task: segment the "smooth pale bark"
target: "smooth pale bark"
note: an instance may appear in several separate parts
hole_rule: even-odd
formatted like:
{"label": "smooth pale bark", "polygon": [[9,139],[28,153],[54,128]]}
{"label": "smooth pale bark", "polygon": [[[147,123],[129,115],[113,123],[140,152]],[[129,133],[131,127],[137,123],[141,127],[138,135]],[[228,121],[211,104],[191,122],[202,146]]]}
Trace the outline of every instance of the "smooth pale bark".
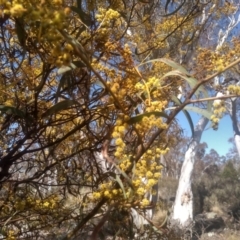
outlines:
{"label": "smooth pale bark", "polygon": [[235,134],[234,139],[238,153],[240,159],[240,135]]}
{"label": "smooth pale bark", "polygon": [[[178,223],[180,228],[186,227],[193,219],[193,196],[191,184],[191,178],[194,166],[195,161],[195,157],[197,153],[197,146],[199,143],[203,132],[208,122],[208,118],[202,117],[199,121],[194,131],[194,135],[185,156],[184,162],[181,170],[181,174],[179,184],[175,201],[173,208],[171,223],[174,225],[174,223]],[[219,32],[217,41],[216,52],[220,49],[226,41],[233,29],[240,21],[240,13],[236,10],[228,20],[229,20],[228,24],[224,30],[221,29]],[[209,13],[206,13],[205,7],[202,12],[202,18],[200,22],[205,23],[208,21]],[[240,154],[240,136],[239,131],[235,136],[235,142]],[[223,94],[220,92],[216,95],[219,96]],[[216,77],[215,81],[216,79],[219,83],[219,77]],[[211,8],[214,9],[215,5]]]}
{"label": "smooth pale bark", "polygon": [[203,116],[199,121],[194,130],[194,135],[187,151],[185,157],[182,167],[181,171],[181,175],[174,205],[173,207],[172,222],[177,222],[182,227],[186,227],[193,219],[193,204],[192,183],[192,179],[191,179],[195,161],[195,157],[197,153],[198,149],[197,147],[200,142],[202,134],[209,120]]}
{"label": "smooth pale bark", "polygon": [[236,98],[232,100],[230,99],[227,103],[227,108],[232,121],[232,125],[234,133],[234,140],[236,148],[238,153],[239,158],[240,160],[240,132],[239,125],[237,117],[237,98]]}

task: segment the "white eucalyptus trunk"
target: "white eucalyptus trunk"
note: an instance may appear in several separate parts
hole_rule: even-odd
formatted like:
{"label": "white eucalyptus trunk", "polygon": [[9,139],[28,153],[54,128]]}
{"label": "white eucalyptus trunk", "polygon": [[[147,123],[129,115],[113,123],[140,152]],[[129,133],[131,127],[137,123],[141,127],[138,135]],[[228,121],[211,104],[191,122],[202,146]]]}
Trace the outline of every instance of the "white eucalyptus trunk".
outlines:
{"label": "white eucalyptus trunk", "polygon": [[194,130],[194,135],[187,151],[185,155],[185,158],[182,166],[180,179],[175,201],[173,208],[172,221],[180,224],[180,228],[185,227],[193,220],[193,204],[192,181],[192,174],[194,166],[195,161],[195,157],[197,153],[197,147],[200,142],[202,134],[209,120],[203,116],[197,124]]}
{"label": "white eucalyptus trunk", "polygon": [[[197,153],[197,146],[200,142],[202,134],[208,122],[208,118],[202,117],[195,128],[193,137],[185,156],[184,162],[181,171],[180,179],[176,197],[175,202],[173,207],[173,211],[171,219],[172,224],[178,223],[179,228],[183,228],[187,226],[193,219],[193,196],[191,184],[192,182],[191,178],[194,166],[195,161],[195,157]],[[217,41],[216,52],[221,48],[226,41],[232,31],[237,25],[240,21],[240,15],[237,10],[227,19],[229,20],[228,24],[224,30],[220,29]],[[202,13],[202,18],[200,22],[203,24],[208,21],[209,14],[207,13],[205,8],[203,8]],[[237,148],[240,154],[240,134],[235,134],[235,141]],[[216,77],[215,81],[219,82],[219,77]],[[220,92],[216,95],[218,96],[222,95]],[[213,4],[212,9],[216,8]]]}
{"label": "white eucalyptus trunk", "polygon": [[234,140],[236,148],[238,153],[239,159],[240,161],[240,129],[237,116],[237,98],[233,99],[229,99],[229,101],[227,103],[227,109],[228,111],[232,121],[232,125],[234,133]]}
{"label": "white eucalyptus trunk", "polygon": [[235,134],[234,139],[236,147],[238,152],[238,153],[240,159],[240,135],[239,134]]}

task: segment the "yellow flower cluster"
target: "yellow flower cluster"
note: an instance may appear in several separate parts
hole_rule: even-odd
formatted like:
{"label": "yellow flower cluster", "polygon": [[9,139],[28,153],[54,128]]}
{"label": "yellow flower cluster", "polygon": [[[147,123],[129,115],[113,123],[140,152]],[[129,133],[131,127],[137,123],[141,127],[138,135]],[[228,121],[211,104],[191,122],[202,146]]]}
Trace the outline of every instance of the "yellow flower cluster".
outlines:
{"label": "yellow flower cluster", "polygon": [[[58,29],[62,29],[64,27],[65,17],[70,12],[66,10],[68,9],[62,9],[62,4],[63,4],[62,0],[58,0],[52,1],[48,0],[44,1],[35,0],[27,0],[29,1],[21,0],[13,0],[12,3],[9,1],[4,0],[6,1],[2,1],[3,8],[4,10],[2,11],[6,14],[9,14],[15,17],[21,17],[24,13],[26,18],[30,21],[34,22],[35,21],[40,21],[41,23],[41,27],[48,27],[53,26]],[[50,29],[53,30],[54,28]]]}
{"label": "yellow flower cluster", "polygon": [[[199,53],[197,56],[198,67],[196,68],[197,72],[201,72],[197,74],[202,74],[202,72],[205,74],[203,77],[208,74],[212,74],[214,71],[218,71],[219,72],[223,71],[226,66],[231,62],[232,57],[226,55],[226,50],[225,52],[223,47],[223,49],[218,49],[218,52],[213,52],[208,49],[201,49],[200,47],[199,52]],[[204,70],[204,71],[201,70],[205,69]]]}
{"label": "yellow flower cluster", "polygon": [[15,233],[13,230],[9,230],[7,236],[6,240],[16,240],[16,238],[15,235],[14,237]]}
{"label": "yellow flower cluster", "polygon": [[102,42],[107,42],[108,39],[111,34],[113,29],[112,28],[113,24],[112,26],[113,21],[115,21],[114,24],[118,25],[118,21],[116,21],[120,18],[120,14],[116,11],[112,9],[99,8],[98,10],[98,14],[96,14],[96,19],[99,23],[99,27],[97,31],[97,33],[95,37],[97,39],[101,39]]}
{"label": "yellow flower cluster", "polygon": [[108,183],[103,183],[100,185],[100,189],[97,191],[93,192],[92,199],[95,201],[97,201],[103,197],[113,200],[114,199],[119,199],[119,197],[122,193],[122,191],[123,190],[114,188],[113,183],[114,182],[106,182]]}
{"label": "yellow flower cluster", "polygon": [[[95,202],[103,197],[113,200],[115,199],[124,204],[130,204],[134,202],[138,202],[139,206],[144,207],[149,205],[149,201],[144,197],[147,192],[152,192],[152,188],[157,182],[161,175],[160,171],[162,167],[158,165],[157,161],[154,159],[159,159],[160,154],[164,154],[170,149],[164,149],[156,148],[156,149],[147,151],[136,164],[133,171],[132,184],[134,188],[133,190],[130,186],[125,186],[125,191],[124,195],[121,189],[117,189],[111,181],[106,183],[102,183],[97,191],[93,192],[92,198]],[[125,116],[120,115],[116,122],[114,130],[112,136],[115,140],[116,150],[114,155],[117,159],[118,164],[119,168],[123,171],[127,171],[133,164],[130,156],[126,153],[127,147],[123,140],[127,131],[128,126],[125,122]],[[154,126],[166,127],[162,122],[158,120],[153,116],[142,120],[145,124],[149,123],[146,129],[148,130]],[[135,125],[139,127],[139,130],[145,126]]]}
{"label": "yellow flower cluster", "polygon": [[[133,181],[134,186],[138,187],[141,186],[147,186],[147,189],[151,188],[156,182],[156,180],[158,180],[160,176],[160,172],[161,166],[160,166],[153,160],[152,154],[145,154],[136,165],[136,169],[134,171],[135,177],[136,175],[136,180]],[[142,179],[143,178],[147,179],[147,180],[143,182]]]}
{"label": "yellow flower cluster", "polygon": [[149,90],[149,91],[158,83],[158,79],[155,77],[150,77],[144,82],[138,82],[135,86],[136,90]]}
{"label": "yellow flower cluster", "polygon": [[[100,22],[102,22],[101,24],[103,25],[103,24],[107,24],[109,23],[107,22],[115,19],[121,16],[120,15],[117,11],[116,11],[110,8],[108,10],[104,8],[100,8],[98,9],[99,13],[97,14],[96,15],[96,20]],[[102,21],[103,21],[106,20],[104,23]]]}
{"label": "yellow flower cluster", "polygon": [[14,102],[13,99],[9,99],[3,103],[5,104],[3,105],[8,106],[14,106]]}
{"label": "yellow flower cluster", "polygon": [[226,61],[227,60],[220,57],[217,58],[219,59],[216,59],[214,63],[215,67],[216,70],[220,72],[221,70],[222,72],[227,65],[229,63]]}
{"label": "yellow flower cluster", "polygon": [[163,100],[159,101],[151,101],[148,105],[146,109],[146,112],[155,112],[153,111],[159,112],[163,111],[163,110],[165,107],[167,103],[167,101],[166,100]]}
{"label": "yellow flower cluster", "polygon": [[[20,70],[25,80],[25,82],[24,82],[29,89],[29,90],[33,90],[39,83],[41,78],[42,67],[43,63],[36,59],[33,59],[30,66],[29,61],[30,60],[25,59],[22,64],[22,67],[24,67]],[[30,94],[30,92],[27,93]]]}
{"label": "yellow flower cluster", "polygon": [[71,59],[69,52],[65,50],[60,50],[58,45],[62,37],[57,30],[61,30],[67,27],[67,23],[69,15],[72,10],[68,7],[64,8],[62,0],[56,0],[52,1],[48,0],[43,1],[35,0],[27,0],[29,1],[21,0],[15,0],[11,1],[3,0],[1,3],[3,13],[9,15],[13,17],[24,17],[24,20],[29,23],[29,28],[25,30],[28,35],[30,39],[37,39],[41,44],[46,44],[45,48],[48,47],[50,52],[53,44],[53,56],[49,57],[56,57],[57,60],[60,54],[60,60],[56,63],[59,65],[68,65]]}
{"label": "yellow flower cluster", "polygon": [[240,86],[234,85],[230,85],[230,87],[229,85],[227,89],[229,92],[229,94],[231,94],[235,95],[240,96]]}
{"label": "yellow flower cluster", "polygon": [[26,11],[26,9],[20,4],[14,4],[16,5],[12,5],[14,6],[10,8],[10,14],[14,17],[21,17]]}
{"label": "yellow flower cluster", "polygon": [[[100,71],[102,75],[107,76],[109,82],[107,82],[108,87],[112,90],[111,91],[114,95],[114,96],[120,100],[122,106],[124,107],[125,102],[124,100],[127,94],[129,95],[134,93],[134,89],[133,86],[135,83],[135,79],[133,78],[122,79],[122,78],[121,74],[115,73],[117,72],[113,69],[109,69],[109,67],[95,61],[92,62],[92,66],[94,69],[98,69],[99,73]],[[109,98],[105,99],[108,105],[111,105],[114,101],[111,95]],[[97,78],[96,81],[98,81]]]}
{"label": "yellow flower cluster", "polygon": [[131,165],[132,164],[129,157],[125,154],[125,146],[126,146],[123,140],[125,133],[128,127],[128,124],[124,123],[123,124],[123,120],[119,119],[116,121],[116,125],[112,134],[112,135],[115,139],[116,150],[114,155],[118,160],[120,169],[124,171],[126,171]]}
{"label": "yellow flower cluster", "polygon": [[14,17],[21,17],[27,10],[20,1],[13,0],[11,4],[11,2],[6,0],[2,0],[1,3],[2,8],[3,6],[3,13],[7,15],[10,15]]}
{"label": "yellow flower cluster", "polygon": [[55,64],[59,67],[63,66],[61,65],[67,66],[71,63],[72,59],[72,53],[73,49],[71,45],[70,44],[66,44],[63,48],[59,43],[56,43],[52,50],[51,55],[50,62],[55,62]]}
{"label": "yellow flower cluster", "polygon": [[[166,96],[162,94],[161,90],[162,89],[158,87],[158,88],[155,86],[159,86],[159,82],[158,78],[154,77],[149,77],[147,81],[141,82],[139,82],[134,86],[136,91],[140,92],[142,91],[146,94],[147,100],[145,101],[146,107],[146,112],[150,112],[157,111],[159,112],[163,110],[165,107],[167,103]],[[150,100],[153,99],[154,99],[154,101]]]}
{"label": "yellow flower cluster", "polygon": [[139,199],[140,205],[141,207],[145,207],[149,205],[149,201],[145,198],[146,194],[149,193],[154,194],[152,188],[158,181],[161,175],[160,171],[163,167],[159,165],[155,159],[159,158],[161,153],[162,154],[166,153],[169,149],[167,149],[163,150],[158,148],[153,151],[154,150],[148,150],[141,158],[136,165],[134,171],[133,170],[134,177],[132,181],[136,194],[135,198]]}
{"label": "yellow flower cluster", "polygon": [[117,47],[117,44],[115,42],[107,41],[104,46],[105,46],[105,50],[108,51],[115,51]]}
{"label": "yellow flower cluster", "polygon": [[131,68],[134,64],[134,62],[132,56],[132,51],[129,46],[130,45],[126,44],[122,47],[124,48],[120,48],[119,51],[122,56],[124,60],[124,65],[128,67],[129,68]]}
{"label": "yellow flower cluster", "polygon": [[218,124],[223,115],[226,111],[226,110],[225,106],[224,101],[220,100],[215,100],[213,104],[213,109],[214,107],[213,114],[210,119],[212,122],[212,126],[214,130],[217,130],[218,126]]}
{"label": "yellow flower cluster", "polygon": [[[163,122],[162,118],[152,115],[148,117],[147,116],[143,117],[142,121],[136,124],[136,128],[142,136],[147,136],[149,131],[154,127],[156,127],[162,129],[166,129],[167,127],[167,125]],[[151,110],[152,110],[154,111],[155,110],[151,108]],[[149,112],[149,109],[148,110]]]}
{"label": "yellow flower cluster", "polygon": [[15,199],[14,207],[18,210],[21,211],[25,209],[33,209],[37,210],[52,209],[56,208],[58,204],[58,197],[53,195],[45,199],[37,199],[29,197],[28,197],[25,199]]}
{"label": "yellow flower cluster", "polygon": [[141,202],[142,203],[140,203],[142,207],[145,207],[149,205],[150,203],[148,199],[144,198]]}
{"label": "yellow flower cluster", "polygon": [[[158,181],[161,175],[160,171],[162,167],[158,164],[156,159],[159,159],[160,155],[167,153],[169,149],[156,148],[152,150],[147,150],[146,152],[136,164],[133,170],[132,174],[132,184],[133,188],[124,184],[125,192],[124,194],[121,188],[116,188],[114,182],[110,181],[111,182],[102,183],[97,191],[93,192],[92,197],[93,201],[97,201],[103,197],[113,200],[119,201],[121,206],[132,206],[132,204],[138,205],[143,208],[149,205],[149,201],[146,197],[146,194],[149,193],[154,194],[152,188]],[[130,156],[126,152],[126,145],[123,140],[125,136],[128,125],[124,121],[124,116],[121,116],[116,122],[114,130],[112,136],[115,140],[116,150],[114,155],[117,159],[118,164],[119,168],[123,171],[127,171],[131,167],[132,163]],[[151,117],[143,121],[148,123],[150,118],[151,124],[153,124],[152,120],[155,120],[155,118]]]}

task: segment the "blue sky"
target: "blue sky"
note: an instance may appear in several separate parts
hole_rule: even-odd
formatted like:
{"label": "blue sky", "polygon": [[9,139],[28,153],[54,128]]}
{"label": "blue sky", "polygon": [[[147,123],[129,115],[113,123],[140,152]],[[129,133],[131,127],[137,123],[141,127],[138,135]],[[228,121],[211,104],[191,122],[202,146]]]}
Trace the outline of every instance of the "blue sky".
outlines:
{"label": "blue sky", "polygon": [[[210,122],[203,133],[202,137],[201,142],[206,142],[208,146],[208,151],[211,149],[215,149],[218,153],[220,155],[225,155],[228,151],[231,146],[228,142],[229,138],[233,137],[233,135],[232,124],[229,116],[227,115],[221,119],[218,130],[213,130],[210,126]],[[184,130],[184,132],[187,136],[191,136],[191,131],[187,120],[183,113],[179,113],[178,118],[179,122]],[[189,112],[192,118],[194,125],[194,127],[200,118],[200,115],[190,112]]]}

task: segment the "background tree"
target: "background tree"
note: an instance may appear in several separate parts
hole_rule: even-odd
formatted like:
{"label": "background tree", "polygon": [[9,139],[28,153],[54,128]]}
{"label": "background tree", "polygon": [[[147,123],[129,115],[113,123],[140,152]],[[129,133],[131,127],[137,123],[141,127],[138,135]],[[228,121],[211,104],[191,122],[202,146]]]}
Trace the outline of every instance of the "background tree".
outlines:
{"label": "background tree", "polygon": [[[200,142],[202,133],[207,125],[209,118],[205,114],[198,122],[194,130],[192,139],[188,149],[185,155],[185,159],[182,167],[180,180],[176,198],[172,217],[173,221],[177,221],[179,223],[184,227],[186,227],[192,222],[193,218],[193,203],[192,180],[192,175],[197,154],[198,150],[198,146]],[[214,59],[210,60],[210,64],[214,64],[214,67],[220,69],[225,66],[221,65],[221,51],[225,51],[224,50],[223,44],[227,44],[230,33],[239,22],[239,13],[237,7],[233,11],[234,13],[229,19],[225,32],[224,32],[220,28],[217,40],[211,48],[216,50],[211,52],[211,56],[216,56],[216,62]],[[200,22],[204,23],[203,27],[204,26],[208,25],[208,21],[216,18],[216,14],[212,12],[218,4],[212,1],[212,5],[206,5],[203,10]],[[223,102],[219,100],[215,100],[213,105],[215,109],[211,118],[212,123],[214,128],[216,127],[222,114],[225,110]],[[199,39],[201,45],[205,50],[198,54],[198,58],[201,58],[201,54],[206,51],[208,52],[210,50],[206,50],[207,45],[202,45],[201,41],[204,37],[204,33]],[[224,21],[224,16],[227,12],[222,12],[222,21]],[[221,92],[217,92],[217,96],[221,97],[223,95]],[[218,77],[215,77],[215,83],[218,79]],[[210,72],[214,69],[213,68],[209,68]],[[205,75],[208,71],[208,70],[203,72]],[[212,81],[212,85],[211,90],[214,84]],[[219,7],[221,7],[221,3],[219,3]],[[211,32],[208,32],[210,37]],[[198,67],[202,65],[199,63]],[[217,87],[215,91],[216,93]],[[209,109],[209,105],[207,108]]]}

